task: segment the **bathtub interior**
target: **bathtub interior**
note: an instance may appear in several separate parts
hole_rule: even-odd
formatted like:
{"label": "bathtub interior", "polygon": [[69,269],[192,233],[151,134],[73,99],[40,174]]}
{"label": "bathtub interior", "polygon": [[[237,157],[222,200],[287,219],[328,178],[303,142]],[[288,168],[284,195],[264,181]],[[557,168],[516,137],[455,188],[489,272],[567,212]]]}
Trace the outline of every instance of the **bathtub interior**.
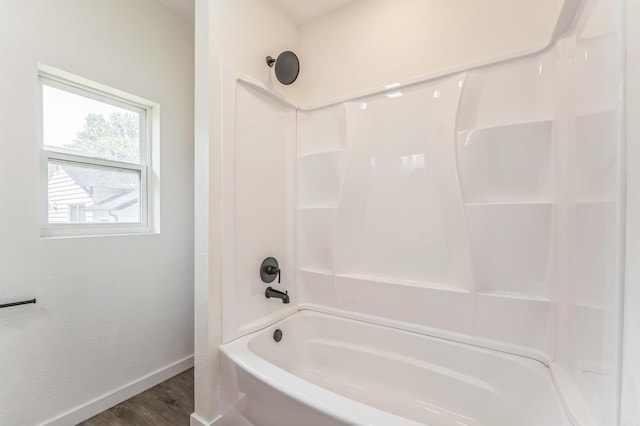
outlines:
{"label": "bathtub interior", "polygon": [[[397,416],[396,422],[410,421],[422,424],[447,426],[472,425],[514,425],[531,426],[571,424],[565,414],[546,366],[534,360],[423,335],[309,311],[302,311],[276,324],[224,347],[224,351],[235,364],[237,374],[245,378],[236,385],[249,406],[261,397],[251,392],[246,371],[260,370],[256,377],[281,384],[287,380],[295,382],[304,381],[353,401]],[[282,331],[282,339],[277,343],[272,337],[276,329]],[[265,361],[272,367],[254,366]],[[380,419],[372,424],[385,424]],[[283,392],[273,388],[272,393]]]}

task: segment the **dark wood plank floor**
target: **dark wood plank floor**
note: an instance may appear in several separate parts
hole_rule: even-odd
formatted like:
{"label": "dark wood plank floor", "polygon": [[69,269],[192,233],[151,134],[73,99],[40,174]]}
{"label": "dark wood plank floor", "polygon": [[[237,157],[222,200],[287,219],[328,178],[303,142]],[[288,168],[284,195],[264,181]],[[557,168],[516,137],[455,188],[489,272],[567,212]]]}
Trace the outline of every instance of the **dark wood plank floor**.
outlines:
{"label": "dark wood plank floor", "polygon": [[194,409],[194,373],[192,368],[166,381],[79,424],[83,426],[159,426],[163,425],[172,426],[188,426],[190,422],[190,416]]}

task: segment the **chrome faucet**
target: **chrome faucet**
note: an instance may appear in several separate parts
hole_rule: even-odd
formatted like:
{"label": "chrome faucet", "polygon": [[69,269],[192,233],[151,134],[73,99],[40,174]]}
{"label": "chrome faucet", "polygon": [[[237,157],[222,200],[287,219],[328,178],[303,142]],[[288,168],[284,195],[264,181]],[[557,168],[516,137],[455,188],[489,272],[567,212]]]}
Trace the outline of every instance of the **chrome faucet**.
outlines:
{"label": "chrome faucet", "polygon": [[265,297],[268,298],[279,298],[283,301],[281,302],[286,304],[291,302],[289,298],[288,293],[289,292],[282,292],[275,289],[271,287],[268,287],[265,291]]}

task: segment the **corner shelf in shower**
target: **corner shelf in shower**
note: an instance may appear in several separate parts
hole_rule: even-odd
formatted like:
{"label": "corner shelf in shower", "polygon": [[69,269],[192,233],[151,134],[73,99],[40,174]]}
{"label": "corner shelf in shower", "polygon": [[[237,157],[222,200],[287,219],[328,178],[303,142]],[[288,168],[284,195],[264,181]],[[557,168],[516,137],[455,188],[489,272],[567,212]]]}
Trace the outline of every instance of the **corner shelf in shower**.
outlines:
{"label": "corner shelf in shower", "polygon": [[551,205],[555,202],[548,200],[506,200],[504,201],[493,201],[465,202],[464,205],[470,207],[485,206],[489,207],[494,206],[524,206],[547,205]]}
{"label": "corner shelf in shower", "polygon": [[341,193],[345,170],[345,153],[344,149],[337,150],[325,151],[314,153],[309,153],[299,157],[297,161],[298,165],[297,173],[298,177],[298,198],[299,206],[305,207],[308,206],[337,206]]}
{"label": "corner shelf in shower", "polygon": [[458,168],[460,190],[466,203],[482,202],[491,200],[514,199],[514,201],[545,200],[552,198],[553,190],[552,182],[553,170],[554,122],[547,120],[542,121],[507,123],[501,125],[456,131],[456,160]]}
{"label": "corner shelf in shower", "polygon": [[476,294],[482,296],[489,296],[502,298],[524,300],[528,301],[547,302],[551,302],[551,298],[547,297],[525,293],[509,291],[499,290],[481,290],[476,292]]}
{"label": "corner shelf in shower", "polygon": [[315,274],[320,275],[333,276],[333,271],[328,269],[322,268],[310,267],[306,266],[304,267],[300,267],[296,270],[299,272]]}
{"label": "corner shelf in shower", "polygon": [[308,152],[298,155],[298,160],[301,160],[324,155],[334,155],[343,154],[346,152],[346,148],[330,148],[332,149],[327,149],[315,151]]}
{"label": "corner shelf in shower", "polygon": [[301,155],[312,154],[317,152],[344,149],[346,142],[346,113],[344,103],[339,103],[334,105],[308,110],[299,109],[297,113],[297,129],[298,151]]}
{"label": "corner shelf in shower", "polygon": [[471,292],[465,288],[451,284],[437,283],[433,282],[421,281],[406,279],[393,278],[384,276],[380,276],[350,273],[336,273],[334,277],[340,278],[381,283],[392,285],[423,288],[427,289],[469,294]]}
{"label": "corner shelf in shower", "polygon": [[574,202],[575,204],[580,205],[590,204],[599,205],[604,205],[608,204],[613,205],[617,204],[617,200],[605,199],[579,199]]}
{"label": "corner shelf in shower", "polygon": [[474,284],[477,294],[481,294],[530,300],[548,300],[551,290],[551,284],[546,278],[551,267],[550,256],[553,252],[554,236],[553,220],[554,214],[554,205],[550,202],[530,201],[528,202],[508,202],[474,203],[465,205],[465,212],[469,234],[474,273]]}
{"label": "corner shelf in shower", "polygon": [[576,300],[573,304],[574,308],[579,308],[584,310],[588,310],[596,312],[607,313],[611,314],[614,310],[614,308],[610,306],[609,307],[603,302],[599,303],[595,303],[592,301],[584,301]]}
{"label": "corner shelf in shower", "polygon": [[555,172],[555,123],[551,120],[539,120],[507,123],[456,131],[456,158],[459,174],[459,182],[468,229],[471,254],[473,264],[475,293],[480,296],[488,296],[506,299],[543,302],[549,302],[550,283],[540,277],[548,276],[549,258],[554,240],[553,221],[555,198],[553,179]]}
{"label": "corner shelf in shower", "polygon": [[296,210],[297,214],[297,233],[296,237],[298,266],[309,270],[325,272],[331,269],[332,265],[332,261],[337,211],[337,202],[330,201],[325,199],[326,203],[311,204],[313,200],[308,200],[309,204],[304,204]]}
{"label": "corner shelf in shower", "polygon": [[338,209],[338,205],[336,204],[332,204],[328,205],[310,205],[298,206],[297,209],[301,211],[326,210],[334,210]]}

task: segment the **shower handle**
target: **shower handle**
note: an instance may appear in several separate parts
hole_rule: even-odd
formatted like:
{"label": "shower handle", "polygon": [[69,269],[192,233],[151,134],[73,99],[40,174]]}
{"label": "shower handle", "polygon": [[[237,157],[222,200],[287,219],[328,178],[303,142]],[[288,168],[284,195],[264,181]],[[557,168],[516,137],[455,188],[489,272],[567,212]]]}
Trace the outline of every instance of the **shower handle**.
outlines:
{"label": "shower handle", "polygon": [[270,283],[274,281],[277,274],[278,282],[280,284],[281,276],[281,270],[279,267],[278,261],[272,257],[266,257],[263,261],[260,267],[260,276],[263,282]]}
{"label": "shower handle", "polygon": [[277,274],[278,278],[278,283],[280,283],[280,274],[281,270],[276,266],[272,265],[267,265],[265,269],[265,272],[269,275],[273,275]]}

